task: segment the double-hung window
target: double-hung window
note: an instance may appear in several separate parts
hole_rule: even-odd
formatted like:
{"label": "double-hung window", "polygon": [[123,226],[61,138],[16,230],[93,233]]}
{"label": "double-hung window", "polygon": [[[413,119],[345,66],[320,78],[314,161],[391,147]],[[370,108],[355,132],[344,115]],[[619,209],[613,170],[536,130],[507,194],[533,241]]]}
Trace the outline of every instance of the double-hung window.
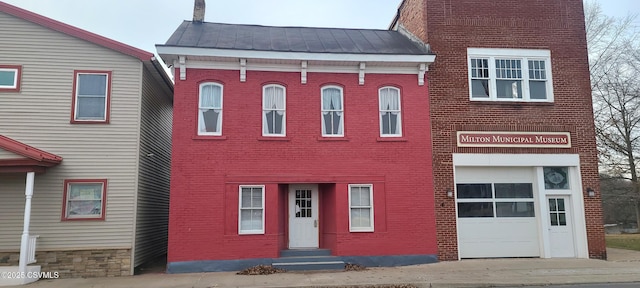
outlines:
{"label": "double-hung window", "polygon": [[109,110],[111,79],[111,72],[75,71],[73,103],[73,108],[72,123],[109,123]]}
{"label": "double-hung window", "polygon": [[469,85],[470,99],[474,101],[513,101],[536,102],[553,102],[553,90],[551,78],[550,55],[550,50],[514,49],[502,49],[468,48]]}
{"label": "double-hung window", "polygon": [[101,179],[97,180],[64,180],[64,186],[63,220],[103,220],[105,217],[105,204],[107,180],[105,179]]}
{"label": "double-hung window", "polygon": [[370,232],[374,231],[373,197],[373,185],[369,184],[351,184],[349,187],[349,226],[351,232]]}
{"label": "double-hung window", "polygon": [[0,92],[19,92],[20,88],[21,66],[14,66],[0,65]]}
{"label": "double-hung window", "polygon": [[286,88],[280,85],[271,84],[263,87],[263,110],[262,114],[263,122],[263,136],[286,136]]}
{"label": "double-hung window", "polygon": [[381,137],[398,137],[402,136],[402,119],[401,114],[400,91],[398,88],[392,87],[384,87],[379,90],[379,101],[380,123],[380,133]]}
{"label": "double-hung window", "polygon": [[257,186],[240,186],[239,191],[239,234],[264,234],[264,192],[265,186],[259,185]]}
{"label": "double-hung window", "polygon": [[344,136],[344,125],[343,90],[341,87],[330,86],[322,88],[321,112],[322,116],[321,122],[322,128],[322,136],[329,137],[337,137]]}
{"label": "double-hung window", "polygon": [[210,135],[217,136],[222,135],[222,113],[223,91],[223,86],[216,83],[203,83],[200,85],[199,96],[198,129],[198,135]]}

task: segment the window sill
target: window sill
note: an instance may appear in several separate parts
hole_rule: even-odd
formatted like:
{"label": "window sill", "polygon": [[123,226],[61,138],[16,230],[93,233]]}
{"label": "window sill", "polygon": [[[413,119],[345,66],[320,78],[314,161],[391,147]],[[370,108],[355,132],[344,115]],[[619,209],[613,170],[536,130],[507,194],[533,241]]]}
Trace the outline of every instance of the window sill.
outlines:
{"label": "window sill", "polygon": [[197,135],[192,137],[192,140],[226,140],[227,138],[227,136],[223,136],[205,135]]}
{"label": "window sill", "polygon": [[103,222],[105,221],[105,217],[101,217],[99,218],[62,218],[61,221],[64,222],[85,221],[98,221]]}
{"label": "window sill", "polygon": [[99,120],[95,121],[87,120],[72,120],[71,119],[70,124],[109,124],[109,121],[107,120]]}
{"label": "window sill", "polygon": [[521,106],[525,105],[540,106],[553,106],[555,102],[543,101],[507,101],[487,100],[483,100],[485,99],[479,100],[470,100],[470,103],[481,105],[516,105]]}
{"label": "window sill", "polygon": [[407,142],[408,140],[407,138],[403,137],[378,137],[377,140],[379,142]]}
{"label": "window sill", "polygon": [[275,137],[264,136],[256,138],[258,139],[256,140],[260,141],[282,141],[286,142],[290,141],[290,138],[286,137]]}
{"label": "window sill", "polygon": [[317,139],[317,141],[325,141],[329,142],[336,141],[340,142],[341,141],[350,141],[350,139],[342,136],[338,137],[327,137],[319,136]]}
{"label": "window sill", "polygon": [[374,229],[367,229],[365,230],[351,230],[348,232],[353,233],[371,233],[375,232]]}

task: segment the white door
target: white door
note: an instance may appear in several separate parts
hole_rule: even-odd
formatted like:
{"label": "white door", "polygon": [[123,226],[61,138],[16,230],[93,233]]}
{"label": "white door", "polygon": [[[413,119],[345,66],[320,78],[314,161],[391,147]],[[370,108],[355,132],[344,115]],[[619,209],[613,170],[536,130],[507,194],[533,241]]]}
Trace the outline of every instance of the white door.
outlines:
{"label": "white door", "polygon": [[570,196],[549,196],[547,197],[549,208],[549,221],[548,225],[550,241],[549,240],[551,257],[561,257],[570,258],[576,256],[575,250],[573,228],[571,216],[570,201]]}
{"label": "white door", "polygon": [[318,207],[318,190],[317,185],[290,185],[289,196],[289,248],[319,248]]}

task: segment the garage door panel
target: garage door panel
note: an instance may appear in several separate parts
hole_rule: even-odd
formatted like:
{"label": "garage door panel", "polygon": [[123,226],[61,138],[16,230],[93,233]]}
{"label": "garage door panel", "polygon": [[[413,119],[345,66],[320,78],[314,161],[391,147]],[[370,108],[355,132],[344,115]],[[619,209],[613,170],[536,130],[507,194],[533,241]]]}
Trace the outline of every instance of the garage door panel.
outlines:
{"label": "garage door panel", "polygon": [[502,257],[540,257],[537,223],[535,218],[460,218],[458,223],[459,227],[459,250],[461,258],[479,258]]}

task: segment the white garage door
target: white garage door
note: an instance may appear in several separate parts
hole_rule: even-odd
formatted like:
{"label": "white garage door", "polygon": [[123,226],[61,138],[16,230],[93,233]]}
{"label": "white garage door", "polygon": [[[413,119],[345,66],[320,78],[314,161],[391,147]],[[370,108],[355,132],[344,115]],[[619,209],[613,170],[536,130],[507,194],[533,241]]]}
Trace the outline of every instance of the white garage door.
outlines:
{"label": "white garage door", "polygon": [[510,167],[506,168],[480,167],[456,167],[456,196],[458,219],[459,252],[461,258],[518,257],[540,257],[540,249],[536,202],[536,191],[533,168]]}

